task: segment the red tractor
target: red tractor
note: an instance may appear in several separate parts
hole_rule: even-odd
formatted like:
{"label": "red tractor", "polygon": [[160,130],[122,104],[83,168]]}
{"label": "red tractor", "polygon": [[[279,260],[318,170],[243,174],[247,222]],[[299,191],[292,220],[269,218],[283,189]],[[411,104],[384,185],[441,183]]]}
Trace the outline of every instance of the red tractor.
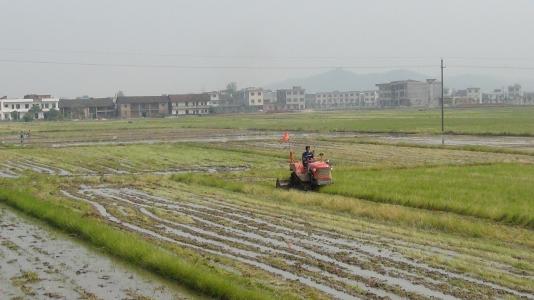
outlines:
{"label": "red tractor", "polygon": [[323,154],[319,154],[319,159],[314,159],[308,162],[307,166],[304,165],[302,161],[296,160],[294,158],[293,152],[290,152],[289,163],[291,174],[289,180],[281,180],[277,179],[276,183],[276,187],[281,188],[299,188],[305,190],[316,189],[322,186],[331,184],[333,181],[331,173],[332,167],[328,160],[323,160]]}

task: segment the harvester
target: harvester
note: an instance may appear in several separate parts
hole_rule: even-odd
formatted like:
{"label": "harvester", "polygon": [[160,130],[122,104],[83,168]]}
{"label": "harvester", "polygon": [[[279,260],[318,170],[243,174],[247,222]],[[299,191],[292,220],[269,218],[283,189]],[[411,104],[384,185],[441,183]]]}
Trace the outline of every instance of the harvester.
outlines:
{"label": "harvester", "polygon": [[289,168],[291,172],[289,180],[283,180],[277,179],[276,184],[276,188],[298,188],[303,190],[316,189],[322,186],[332,184],[333,182],[331,173],[332,167],[329,160],[324,160],[324,156],[322,152],[317,159],[313,159],[306,164],[305,166],[303,162],[294,158],[294,153],[290,150],[289,159]]}

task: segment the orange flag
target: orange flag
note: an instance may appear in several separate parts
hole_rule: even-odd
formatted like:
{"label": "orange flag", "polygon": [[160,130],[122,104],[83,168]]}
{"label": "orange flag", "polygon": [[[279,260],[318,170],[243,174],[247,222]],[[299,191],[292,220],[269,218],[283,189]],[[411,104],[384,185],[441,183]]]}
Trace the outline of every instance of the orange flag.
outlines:
{"label": "orange flag", "polygon": [[284,132],[284,133],[281,139],[282,142],[289,142],[289,136],[288,132]]}

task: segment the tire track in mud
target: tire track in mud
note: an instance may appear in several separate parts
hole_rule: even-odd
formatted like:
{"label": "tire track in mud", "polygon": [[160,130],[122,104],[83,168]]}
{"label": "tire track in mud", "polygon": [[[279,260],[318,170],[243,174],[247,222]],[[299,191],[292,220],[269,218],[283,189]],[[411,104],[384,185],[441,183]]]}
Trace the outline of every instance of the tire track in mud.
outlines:
{"label": "tire track in mud", "polygon": [[69,171],[65,169],[49,165],[30,159],[24,159],[22,160],[11,160],[0,163],[0,178],[18,178],[26,171],[30,171],[35,173],[54,176],[69,177],[101,176],[124,175],[144,175],[148,174],[157,175],[169,175],[181,173],[213,173],[242,172],[246,171],[251,167],[247,166],[201,166],[177,168],[172,168],[157,170],[150,170],[136,171],[126,166],[120,169],[116,169],[103,165],[99,166],[100,171],[96,171],[91,169],[80,167],[74,167],[78,172]]}
{"label": "tire track in mud", "polygon": [[[336,298],[348,299],[356,297],[375,298],[439,298],[443,299],[492,297],[498,295],[529,296],[522,293],[460,274],[434,268],[407,258],[372,241],[373,237],[355,237],[327,231],[312,226],[300,216],[279,214],[229,203],[216,198],[189,194],[179,201],[174,201],[137,190],[126,188],[92,187],[83,186],[77,192],[65,192],[66,196],[91,203],[103,217],[128,229],[152,236],[157,239],[236,260],[291,280],[297,280]],[[128,207],[151,221],[143,224],[133,224],[123,220],[126,216],[112,215],[106,207]],[[189,217],[193,222],[179,222],[170,217]],[[462,287],[449,285],[450,278],[462,282]],[[166,215],[158,215],[157,210],[163,211]]]}
{"label": "tire track in mud", "polygon": [[247,259],[240,256],[203,247],[190,243],[182,242],[159,233],[121,220],[109,213],[103,205],[93,200],[82,198],[84,193],[80,196],[77,196],[70,192],[62,191],[64,195],[70,198],[85,202],[91,204],[98,212],[101,216],[110,221],[133,231],[141,233],[159,240],[175,244],[211,254],[217,255],[233,259],[248,264],[266,271],[280,276],[288,280],[294,280],[318,289],[339,299],[359,299],[358,297],[340,292],[328,286],[317,283],[307,278],[298,276],[291,273],[254,260]]}

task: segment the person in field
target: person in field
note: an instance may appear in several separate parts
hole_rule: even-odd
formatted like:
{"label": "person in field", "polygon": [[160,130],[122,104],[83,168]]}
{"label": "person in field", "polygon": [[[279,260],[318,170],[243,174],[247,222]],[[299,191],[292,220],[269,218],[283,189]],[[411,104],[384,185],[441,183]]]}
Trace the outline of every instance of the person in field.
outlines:
{"label": "person in field", "polygon": [[313,161],[314,157],[314,153],[311,151],[310,150],[310,146],[306,146],[305,148],[305,152],[302,153],[302,162],[305,168],[306,167],[307,167],[309,162]]}

